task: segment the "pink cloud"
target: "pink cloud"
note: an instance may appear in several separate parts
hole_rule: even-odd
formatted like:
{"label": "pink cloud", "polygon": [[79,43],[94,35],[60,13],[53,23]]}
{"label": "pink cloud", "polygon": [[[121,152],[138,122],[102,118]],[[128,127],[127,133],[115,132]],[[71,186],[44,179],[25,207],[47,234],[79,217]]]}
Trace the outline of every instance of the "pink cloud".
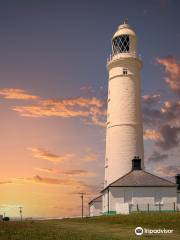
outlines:
{"label": "pink cloud", "polygon": [[164,66],[167,76],[165,77],[165,81],[172,91],[177,94],[180,95],[180,65],[174,57],[168,56],[170,57],[160,58],[156,58],[157,63],[158,63],[163,66]]}

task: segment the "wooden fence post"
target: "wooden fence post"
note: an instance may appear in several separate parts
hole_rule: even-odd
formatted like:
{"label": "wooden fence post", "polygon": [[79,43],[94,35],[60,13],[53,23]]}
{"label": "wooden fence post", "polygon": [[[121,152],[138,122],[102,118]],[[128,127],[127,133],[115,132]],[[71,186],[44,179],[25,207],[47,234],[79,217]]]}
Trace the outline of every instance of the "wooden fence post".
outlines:
{"label": "wooden fence post", "polygon": [[161,212],[161,203],[159,201],[159,212]]}
{"label": "wooden fence post", "polygon": [[139,213],[139,207],[137,203],[137,210]]}
{"label": "wooden fence post", "polygon": [[173,203],[174,213],[176,210],[176,206],[175,202]]}

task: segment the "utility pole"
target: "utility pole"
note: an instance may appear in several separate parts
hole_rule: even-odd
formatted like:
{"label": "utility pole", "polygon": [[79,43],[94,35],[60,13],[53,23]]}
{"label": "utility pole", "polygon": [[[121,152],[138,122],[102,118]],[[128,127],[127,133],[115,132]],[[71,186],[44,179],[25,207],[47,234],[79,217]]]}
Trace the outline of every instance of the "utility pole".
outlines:
{"label": "utility pole", "polygon": [[5,217],[6,213],[4,212],[3,214],[5,219]]}
{"label": "utility pole", "polygon": [[22,207],[20,205],[19,210],[21,220],[22,222]]}
{"label": "utility pole", "polygon": [[84,216],[84,197],[85,193],[80,193],[81,197],[80,195],[81,199],[81,215],[83,219]]}

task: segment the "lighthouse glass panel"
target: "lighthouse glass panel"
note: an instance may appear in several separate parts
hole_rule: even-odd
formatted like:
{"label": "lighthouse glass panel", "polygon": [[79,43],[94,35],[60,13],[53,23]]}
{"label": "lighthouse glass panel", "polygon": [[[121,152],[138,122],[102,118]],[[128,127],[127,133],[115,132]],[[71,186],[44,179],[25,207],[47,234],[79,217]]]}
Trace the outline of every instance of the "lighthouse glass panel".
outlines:
{"label": "lighthouse glass panel", "polygon": [[124,53],[129,52],[130,44],[129,35],[120,35],[122,36],[118,36],[114,38],[112,42],[113,48],[113,54],[122,53]]}

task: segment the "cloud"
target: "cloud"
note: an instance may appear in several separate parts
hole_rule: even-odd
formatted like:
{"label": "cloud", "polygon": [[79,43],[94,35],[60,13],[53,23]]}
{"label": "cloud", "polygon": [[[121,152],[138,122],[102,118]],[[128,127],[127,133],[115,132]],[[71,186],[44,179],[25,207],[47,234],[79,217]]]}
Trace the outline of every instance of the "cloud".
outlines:
{"label": "cloud", "polygon": [[83,161],[87,162],[96,161],[98,160],[98,154],[94,153],[89,153],[83,157],[82,160]]}
{"label": "cloud", "polygon": [[148,158],[148,161],[155,162],[159,162],[168,158],[168,154],[164,154],[156,151],[154,151],[152,155]]}
{"label": "cloud", "polygon": [[37,171],[50,173],[53,172],[53,169],[49,168],[43,168],[37,167],[33,169],[35,169]]}
{"label": "cloud", "polygon": [[[178,146],[180,141],[179,137],[180,129],[180,101],[178,100],[167,100],[162,103],[158,107],[157,103],[158,103],[159,96],[158,94],[156,95],[145,95],[144,99],[143,100],[143,112],[144,126],[146,130],[144,132],[144,139],[147,140],[151,140],[155,142],[155,146],[162,150],[169,150],[174,148]],[[155,127],[156,129],[153,128]]]}
{"label": "cloud", "polygon": [[160,109],[150,108],[152,107],[147,106],[143,106],[143,119],[144,125],[149,127],[153,127],[156,125],[160,126],[159,125],[163,122],[161,121],[165,120],[165,116],[162,113]]}
{"label": "cloud", "polygon": [[152,105],[160,102],[160,94],[154,94],[152,95],[146,95],[142,96],[142,99],[143,103],[150,105]]}
{"label": "cloud", "polygon": [[66,118],[75,117],[82,117],[87,120],[85,122],[101,126],[103,122],[105,122],[106,121],[102,118],[106,116],[105,105],[105,101],[99,99],[95,97],[90,98],[85,98],[81,97],[77,98],[61,99],[58,100],[54,99],[42,100],[37,103],[36,105],[17,106],[12,109],[17,112],[22,116],[27,117],[51,117],[53,116]]}
{"label": "cloud", "polygon": [[50,152],[51,151],[41,148],[27,148],[32,151],[33,157],[40,159],[49,161],[55,163],[63,162],[68,160],[72,159],[73,156],[74,158],[74,154],[70,153],[65,154],[61,156],[58,155]]}
{"label": "cloud", "polygon": [[164,121],[168,122],[172,125],[177,127],[180,126],[180,101],[165,101],[163,106],[161,107],[160,112],[161,110],[161,115],[164,116]]}
{"label": "cloud", "polygon": [[148,104],[143,102],[143,115],[144,125],[149,127],[149,126],[153,127],[155,126],[159,127],[167,123],[173,126],[177,126],[176,127],[180,126],[180,101],[172,100],[173,101],[167,100],[169,101],[164,101],[158,109],[156,103],[152,104]]}
{"label": "cloud", "polygon": [[82,176],[87,177],[94,176],[97,174],[94,172],[85,170],[81,170],[77,169],[78,170],[68,170],[60,172],[61,173],[68,176]]}
{"label": "cloud", "polygon": [[74,180],[65,179],[55,178],[44,177],[37,175],[36,175],[32,177],[18,177],[14,179],[14,183],[15,182],[27,183],[25,182],[37,183],[51,184],[66,185],[70,185],[74,183]]}
{"label": "cloud", "polygon": [[147,140],[151,140],[155,141],[155,146],[162,150],[166,150],[165,151],[169,150],[178,146],[180,141],[179,136],[180,131],[180,127],[173,127],[167,124],[163,125],[161,126],[163,127],[160,127],[159,131],[153,129],[149,129],[145,130],[144,135],[144,139]]}
{"label": "cloud", "polygon": [[62,185],[69,186],[69,188],[70,192],[73,188],[74,190],[74,192],[85,192],[89,194],[94,194],[94,192],[97,188],[97,186],[95,185],[88,184],[83,181],[81,181],[73,179],[67,178],[63,179],[55,178],[46,178],[39,176],[34,176],[33,179],[34,182],[36,183],[53,184],[58,185]]}
{"label": "cloud", "polygon": [[157,140],[161,138],[161,136],[160,132],[156,131],[158,130],[152,129],[148,129],[144,131],[144,139],[147,140]]}
{"label": "cloud", "polygon": [[11,181],[0,181],[0,185],[3,184],[9,184],[14,182]]}
{"label": "cloud", "polygon": [[155,145],[159,147],[160,149],[164,150],[168,150],[178,146],[179,144],[179,138],[178,134],[180,133],[180,127],[172,127],[168,125],[163,125],[160,130],[161,138],[160,140],[155,143]]}
{"label": "cloud", "polygon": [[156,62],[165,67],[165,71],[167,75],[165,78],[165,81],[171,90],[175,93],[179,95],[180,95],[180,63],[178,63],[174,57],[170,56],[163,58],[156,58]]}
{"label": "cloud", "polygon": [[90,94],[95,92],[95,91],[92,86],[83,86],[79,89],[82,91],[86,93],[86,94]]}
{"label": "cloud", "polygon": [[155,172],[160,175],[168,177],[173,177],[180,173],[180,166],[164,165],[166,166],[162,165],[157,167],[156,166]]}
{"label": "cloud", "polygon": [[38,175],[34,175],[36,176],[23,178],[18,178],[14,179],[14,182],[23,183],[43,184],[51,185],[55,185],[66,186],[67,190],[71,192],[85,192],[89,194],[94,194],[94,190],[95,192],[98,187],[99,186],[88,184],[86,182],[70,178],[55,178],[43,177]]}
{"label": "cloud", "polygon": [[72,182],[72,181],[65,179],[50,178],[42,177],[38,175],[34,176],[32,179],[35,183],[39,183],[52,184],[57,184],[68,185],[70,184],[71,186]]}
{"label": "cloud", "polygon": [[23,183],[25,182],[26,184],[26,182],[37,183],[51,184],[60,185],[73,185],[73,184],[78,182],[76,181],[71,179],[55,178],[44,177],[37,175],[36,175],[32,177],[28,177],[22,178],[23,177],[15,178],[14,181],[15,182],[17,181]]}
{"label": "cloud", "polygon": [[9,88],[2,88],[4,89],[0,89],[0,95],[1,95],[6,99],[10,99],[25,100],[34,100],[38,99],[38,96],[32,95],[28,93],[24,90],[23,89]]}
{"label": "cloud", "polygon": [[95,176],[96,174],[95,172],[79,169],[68,170],[56,169],[47,168],[43,168],[35,167],[37,168],[33,168],[37,171],[51,173],[56,173],[71,177],[75,177],[80,176],[86,177]]}

